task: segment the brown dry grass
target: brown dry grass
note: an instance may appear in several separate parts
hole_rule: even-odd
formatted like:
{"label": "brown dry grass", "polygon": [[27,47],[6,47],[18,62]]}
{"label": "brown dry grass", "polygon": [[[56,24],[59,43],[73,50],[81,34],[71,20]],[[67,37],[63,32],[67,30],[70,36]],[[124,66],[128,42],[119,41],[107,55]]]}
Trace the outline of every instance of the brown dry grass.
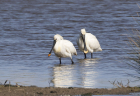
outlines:
{"label": "brown dry grass", "polygon": [[63,95],[61,96],[66,95],[77,95],[84,96],[99,95],[108,94],[106,95],[111,94],[120,94],[118,95],[122,94],[122,95],[136,92],[140,92],[140,88],[138,87],[126,87],[120,88],[108,89],[104,88],[100,89],[82,88],[75,88],[71,87],[67,88],[60,88],[56,87],[58,88],[50,87],[43,88],[32,86],[25,86],[27,87],[23,86],[18,87],[15,85],[16,86],[10,85],[10,92],[9,89],[9,84],[5,86],[4,85],[0,85],[0,96],[58,96]]}
{"label": "brown dry grass", "polygon": [[[132,50],[131,49],[131,54],[133,54],[133,57],[132,55],[128,58],[134,61],[136,62],[131,62],[132,64],[130,65],[134,64],[133,65],[137,63],[139,66],[140,62],[140,31],[137,29],[132,29],[130,37],[128,37],[129,41],[128,46],[129,44],[129,48],[130,46]],[[139,13],[137,13],[137,17],[135,17],[132,16],[135,22],[137,22],[138,25],[140,25],[139,20],[135,19],[138,17],[139,18],[140,18],[139,15],[140,17]],[[140,8],[140,6],[137,4],[139,8]]]}

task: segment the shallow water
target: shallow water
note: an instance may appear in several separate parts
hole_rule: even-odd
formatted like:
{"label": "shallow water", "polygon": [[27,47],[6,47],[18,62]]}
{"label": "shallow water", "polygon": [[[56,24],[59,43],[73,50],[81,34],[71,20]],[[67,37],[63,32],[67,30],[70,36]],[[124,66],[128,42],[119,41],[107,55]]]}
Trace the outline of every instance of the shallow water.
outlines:
{"label": "shallow water", "polygon": [[[78,0],[80,1],[72,0],[50,0],[52,1],[44,0],[22,0],[4,1],[0,1],[0,82],[4,83],[5,80],[9,80],[13,84],[17,83],[20,85],[35,85],[41,87],[46,87],[50,86],[59,87],[73,87],[96,88],[111,88],[115,87],[108,81],[113,81],[115,80],[121,82],[121,80],[125,86],[130,79],[130,86],[138,86],[140,83],[139,78],[140,76],[139,71],[134,68],[128,64],[129,61],[123,57],[129,57],[128,53],[130,53],[129,48],[126,43],[129,32],[132,32],[132,28],[139,29],[139,25],[134,20],[132,17],[133,16],[138,19],[137,17],[137,13],[140,9],[138,7],[136,3],[140,4],[140,0],[120,0],[122,1],[114,0]],[[62,58],[62,63],[63,64],[59,65],[59,59],[53,54],[48,58],[48,54],[52,46],[53,41],[53,37],[55,34],[59,34],[73,43],[77,50],[78,55],[72,57],[75,64],[71,64],[70,58]],[[100,43],[103,50],[102,52],[98,52],[93,54],[93,59],[90,58],[90,54],[87,54],[87,59],[84,59],[84,54],[80,52],[76,44],[76,40],[82,28],[85,28],[87,32],[94,34],[98,39]],[[129,31],[125,30],[126,27]]]}
{"label": "shallow water", "polygon": [[131,93],[128,95],[91,95],[94,96],[140,96],[140,93],[136,92],[138,93]]}
{"label": "shallow water", "polygon": [[131,93],[128,95],[91,95],[94,96],[140,96],[140,93]]}

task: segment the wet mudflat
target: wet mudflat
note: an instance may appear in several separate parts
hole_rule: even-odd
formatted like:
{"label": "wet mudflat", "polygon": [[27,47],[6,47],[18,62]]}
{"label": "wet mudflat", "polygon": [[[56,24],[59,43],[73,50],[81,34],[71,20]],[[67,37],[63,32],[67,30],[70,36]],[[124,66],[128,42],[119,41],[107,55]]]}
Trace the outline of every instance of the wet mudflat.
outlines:
{"label": "wet mudflat", "polygon": [[[67,95],[72,95],[83,96],[100,95],[114,95],[118,96],[116,95],[122,96],[120,95],[132,96],[128,94],[131,93],[140,92],[140,88],[138,87],[117,88],[111,89],[104,88],[98,89],[99,88],[94,89],[88,88],[77,88],[71,87],[65,88],[55,87],[57,88],[52,87],[48,87],[44,88],[32,86],[28,87],[22,86],[18,87],[16,86],[12,86],[7,85],[7,86],[3,87],[5,86],[0,86],[0,96],[49,96],[47,95],[51,96],[55,96],[62,95],[60,96]],[[135,96],[137,96],[136,94]]]}

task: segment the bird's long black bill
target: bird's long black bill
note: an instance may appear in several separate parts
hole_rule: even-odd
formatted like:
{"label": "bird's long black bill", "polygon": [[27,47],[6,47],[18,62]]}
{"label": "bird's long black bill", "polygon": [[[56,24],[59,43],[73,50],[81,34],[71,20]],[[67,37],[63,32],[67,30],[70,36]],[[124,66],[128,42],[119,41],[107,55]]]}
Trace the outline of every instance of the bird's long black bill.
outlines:
{"label": "bird's long black bill", "polygon": [[85,37],[85,35],[82,35],[82,37],[84,44],[84,53],[88,53],[86,46]]}
{"label": "bird's long black bill", "polygon": [[52,49],[50,51],[48,55],[49,56],[50,56],[53,49],[56,42],[56,40],[54,40],[53,43]]}

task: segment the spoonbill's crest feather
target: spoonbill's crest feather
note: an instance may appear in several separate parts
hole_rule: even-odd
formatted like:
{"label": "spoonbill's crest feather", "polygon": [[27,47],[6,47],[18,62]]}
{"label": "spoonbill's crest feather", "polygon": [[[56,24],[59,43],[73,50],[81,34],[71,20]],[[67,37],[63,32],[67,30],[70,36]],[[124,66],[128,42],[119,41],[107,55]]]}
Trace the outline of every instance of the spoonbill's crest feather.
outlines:
{"label": "spoonbill's crest feather", "polygon": [[57,34],[54,36],[54,40],[63,40],[63,37],[61,35]]}

